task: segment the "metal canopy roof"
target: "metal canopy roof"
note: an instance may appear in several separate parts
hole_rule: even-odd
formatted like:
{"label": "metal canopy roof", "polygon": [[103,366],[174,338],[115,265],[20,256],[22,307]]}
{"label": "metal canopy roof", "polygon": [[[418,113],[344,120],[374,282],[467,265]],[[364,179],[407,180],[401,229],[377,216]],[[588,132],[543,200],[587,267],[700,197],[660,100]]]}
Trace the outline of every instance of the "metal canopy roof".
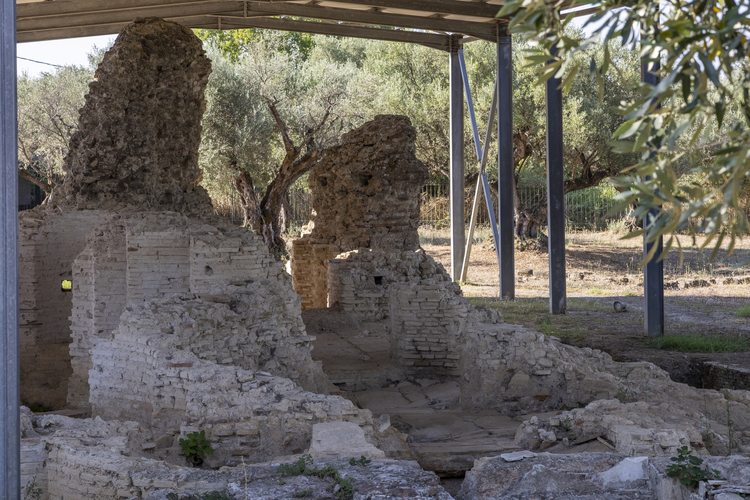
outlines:
{"label": "metal canopy roof", "polygon": [[260,28],[416,43],[442,50],[449,50],[451,35],[462,35],[467,40],[479,39],[496,42],[499,30],[504,32],[507,21],[495,17],[505,0],[472,1],[467,0],[191,0],[17,0],[17,42],[26,42],[108,34],[115,34],[136,18],[155,16],[175,21],[191,28],[217,29]]}

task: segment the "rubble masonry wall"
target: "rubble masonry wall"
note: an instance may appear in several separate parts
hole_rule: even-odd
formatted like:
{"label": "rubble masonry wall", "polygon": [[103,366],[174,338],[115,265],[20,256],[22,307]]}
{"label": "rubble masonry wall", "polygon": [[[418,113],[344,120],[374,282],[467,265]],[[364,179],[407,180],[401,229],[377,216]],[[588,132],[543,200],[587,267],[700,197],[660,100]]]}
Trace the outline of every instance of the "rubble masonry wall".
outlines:
{"label": "rubble masonry wall", "polygon": [[379,115],[369,122],[343,136],[340,145],[330,148],[309,178],[313,209],[312,220],[303,232],[303,237],[293,244],[292,264],[295,291],[303,298],[303,309],[328,306],[327,270],[328,260],[341,253],[363,248],[382,249],[390,252],[413,251],[419,248],[418,234],[420,191],[428,177],[427,167],[416,158],[415,138],[417,133],[407,116]]}

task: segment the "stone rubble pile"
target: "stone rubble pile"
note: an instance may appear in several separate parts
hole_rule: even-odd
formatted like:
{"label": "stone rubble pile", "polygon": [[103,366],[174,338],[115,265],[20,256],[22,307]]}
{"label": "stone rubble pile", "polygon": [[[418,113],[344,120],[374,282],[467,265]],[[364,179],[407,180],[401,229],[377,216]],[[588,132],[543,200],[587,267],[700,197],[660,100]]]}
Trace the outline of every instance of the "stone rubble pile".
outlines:
{"label": "stone rubble pile", "polygon": [[[300,455],[285,457],[264,463],[252,463],[235,460],[236,465],[223,467],[218,470],[186,467],[184,457],[165,461],[152,442],[147,441],[149,433],[136,422],[105,421],[98,417],[94,419],[75,419],[58,415],[35,415],[22,406],[21,426],[24,497],[42,500],[147,500],[167,500],[172,495],[185,496],[219,492],[231,499],[242,500],[249,498],[257,500],[289,499],[308,489],[311,498],[333,498],[334,486],[331,479],[305,475],[296,476],[284,475],[278,470],[280,464],[294,462]],[[374,458],[366,465],[350,465],[349,458],[360,459],[362,446],[339,450],[334,456],[314,459],[313,467],[329,465],[336,468],[342,478],[351,481],[357,498],[387,499],[393,498],[450,500],[451,496],[444,491],[436,474],[422,470],[416,462]],[[220,451],[222,443],[214,443],[215,451]],[[339,439],[339,444],[347,444]]]}
{"label": "stone rubble pile", "polygon": [[[523,500],[533,498],[564,500],[622,500],[645,499],[668,500],[702,500],[708,498],[719,499],[723,491],[741,490],[741,485],[750,485],[750,459],[746,457],[709,457],[701,467],[718,470],[724,481],[719,481],[715,488],[703,482],[695,489],[684,486],[675,478],[667,477],[666,468],[672,462],[666,458],[654,458],[604,453],[588,453],[573,455],[538,454],[526,452],[506,454],[495,457],[477,460],[473,469],[468,473],[457,496],[458,500]],[[724,500],[735,500],[731,496]]]}

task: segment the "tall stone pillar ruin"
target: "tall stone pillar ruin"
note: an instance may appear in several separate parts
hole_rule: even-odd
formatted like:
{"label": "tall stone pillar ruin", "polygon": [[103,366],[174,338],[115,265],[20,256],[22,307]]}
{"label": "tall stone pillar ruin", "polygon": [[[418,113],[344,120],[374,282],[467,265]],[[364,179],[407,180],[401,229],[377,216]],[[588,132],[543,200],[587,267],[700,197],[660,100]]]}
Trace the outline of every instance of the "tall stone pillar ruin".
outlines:
{"label": "tall stone pillar ruin", "polygon": [[[313,198],[313,216],[302,237],[293,243],[292,269],[294,288],[302,298],[303,309],[324,308],[329,305],[329,261],[340,254],[359,249],[383,250],[390,253],[419,250],[418,232],[420,192],[429,175],[427,167],[417,159],[415,146],[416,132],[407,116],[381,115],[344,135],[340,145],[331,148],[310,176],[309,183]],[[381,280],[373,277],[373,287]]]}

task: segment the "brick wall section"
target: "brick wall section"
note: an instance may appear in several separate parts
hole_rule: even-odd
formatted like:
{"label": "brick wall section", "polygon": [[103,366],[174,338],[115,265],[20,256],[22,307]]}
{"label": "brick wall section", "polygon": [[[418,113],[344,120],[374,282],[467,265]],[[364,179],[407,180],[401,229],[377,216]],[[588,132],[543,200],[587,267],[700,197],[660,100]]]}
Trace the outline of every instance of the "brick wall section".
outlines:
{"label": "brick wall section", "polygon": [[313,217],[303,232],[302,240],[293,244],[292,263],[295,290],[303,297],[303,309],[327,307],[328,302],[326,281],[328,260],[341,253],[363,248],[381,249],[390,252],[413,251],[419,248],[418,226],[419,218],[420,190],[428,178],[428,168],[416,158],[415,140],[416,132],[407,116],[382,115],[344,135],[340,145],[329,149],[319,165],[310,175],[309,183],[312,194]]}
{"label": "brick wall section", "polygon": [[[20,483],[22,488],[21,495],[21,499],[34,498],[34,500],[47,500],[48,481],[46,465],[47,456],[46,443],[39,437],[21,438],[21,456],[20,454],[21,472]],[[31,491],[27,492],[31,488],[35,489],[40,488],[42,492],[41,498],[31,497]]]}
{"label": "brick wall section", "polygon": [[89,351],[98,338],[107,338],[118,325],[120,316],[126,304],[126,267],[125,234],[124,226],[118,222],[95,230],[89,238],[86,248],[78,255],[73,265],[73,301],[71,319],[71,338],[70,351],[73,373],[69,381],[67,403],[68,407],[86,411],[90,410],[88,384],[88,372],[92,367]]}
{"label": "brick wall section", "polygon": [[190,229],[190,291],[197,294],[206,293],[216,286],[225,285],[233,281],[251,279],[255,280],[270,279],[291,285],[289,275],[285,272],[281,263],[276,261],[266,248],[261,238],[248,230],[221,231],[214,227],[194,224]]}
{"label": "brick wall section", "polygon": [[72,278],[73,262],[86,245],[86,237],[94,228],[111,220],[112,214],[95,211],[72,211],[57,215],[49,215],[43,206],[19,214],[19,266],[20,334],[21,358],[21,399],[28,404],[37,403],[54,408],[64,408],[68,390],[67,384],[71,373],[69,346],[71,339],[70,319],[73,293],[61,291],[61,282]]}
{"label": "brick wall section", "polygon": [[429,276],[437,281],[451,281],[442,267],[426,255],[423,250],[396,252],[389,252],[379,249],[361,249],[341,254],[329,261],[328,271],[329,305],[339,307],[361,321],[375,321],[389,318],[391,313],[390,297],[392,284],[418,281]]}
{"label": "brick wall section", "polygon": [[127,222],[126,239],[127,271],[127,302],[139,302],[170,295],[189,292],[190,271],[189,250],[189,236],[184,229],[186,218],[175,214],[166,213],[160,214],[152,213],[132,218]]}
{"label": "brick wall section", "polygon": [[457,284],[447,281],[427,280],[410,283],[400,283],[392,285],[390,298],[391,312],[391,340],[393,356],[409,375],[417,377],[457,377],[461,374],[459,367],[458,340],[463,330],[470,305],[462,296]]}
{"label": "brick wall section", "polygon": [[293,242],[293,247],[291,265],[294,289],[302,299],[302,310],[328,307],[328,262],[336,256],[339,252],[336,246],[327,244],[317,244],[307,239],[298,239]]}

